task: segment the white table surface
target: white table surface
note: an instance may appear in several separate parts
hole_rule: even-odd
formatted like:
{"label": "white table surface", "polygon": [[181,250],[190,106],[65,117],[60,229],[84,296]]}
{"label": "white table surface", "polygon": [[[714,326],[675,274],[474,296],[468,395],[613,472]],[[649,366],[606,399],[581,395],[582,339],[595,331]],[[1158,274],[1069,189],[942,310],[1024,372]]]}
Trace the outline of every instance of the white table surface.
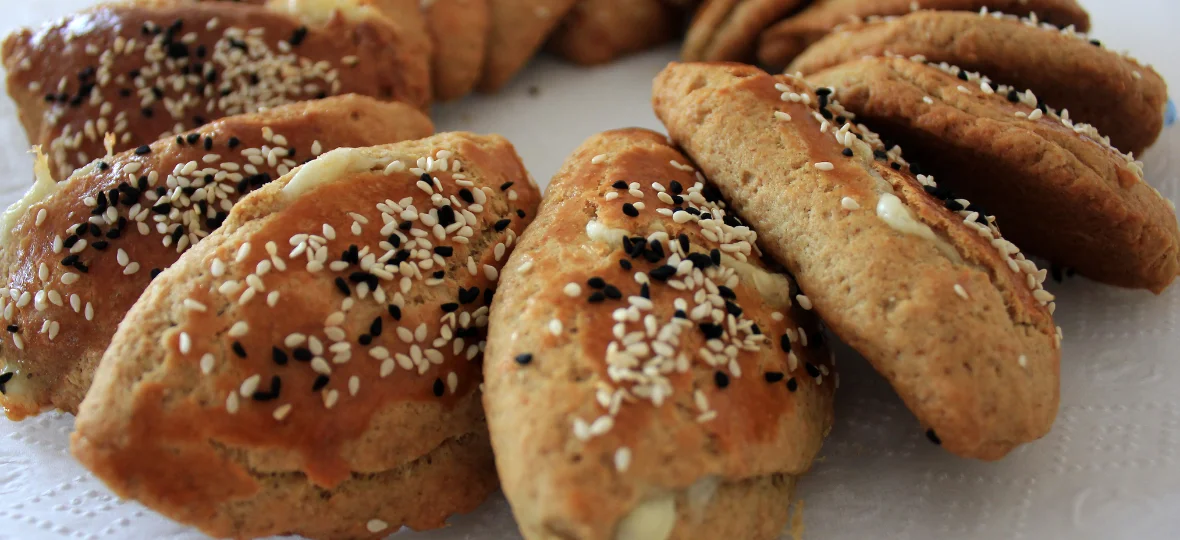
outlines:
{"label": "white table surface", "polygon": [[[1078,279],[1047,285],[1059,298],[1058,321],[1066,335],[1062,365],[1062,407],[1056,424],[1047,438],[1019,449],[1002,462],[990,464],[956,459],[925,442],[919,427],[890,390],[855,354],[841,350],[842,382],[837,408],[838,421],[815,469],[800,484],[807,538],[1068,538],[1073,539],[1180,538],[1180,295],[1180,285],[1162,296],[1112,289]],[[661,129],[649,106],[650,78],[677,53],[670,47],[603,68],[582,70],[543,57],[498,97],[476,97],[435,109],[438,129],[501,133],[514,142],[534,175],[543,185],[580,141],[601,130],[631,126]],[[160,517],[133,502],[121,502],[68,456],[68,439],[73,417],[53,414],[18,424],[0,420],[0,540],[91,538],[203,538],[201,534]],[[1126,49],[1155,66],[1173,85],[1180,84],[1180,3],[1175,0],[1083,0],[1093,17],[1094,35],[1116,49]],[[31,181],[31,160],[10,100],[0,97],[0,204],[13,202]],[[504,500],[498,495],[473,514],[454,518],[452,528],[426,533],[400,532],[393,540],[518,539]],[[1149,181],[1175,202],[1180,199],[1180,129],[1173,125],[1147,156]],[[93,3],[89,0],[0,0],[0,32],[45,21]]]}

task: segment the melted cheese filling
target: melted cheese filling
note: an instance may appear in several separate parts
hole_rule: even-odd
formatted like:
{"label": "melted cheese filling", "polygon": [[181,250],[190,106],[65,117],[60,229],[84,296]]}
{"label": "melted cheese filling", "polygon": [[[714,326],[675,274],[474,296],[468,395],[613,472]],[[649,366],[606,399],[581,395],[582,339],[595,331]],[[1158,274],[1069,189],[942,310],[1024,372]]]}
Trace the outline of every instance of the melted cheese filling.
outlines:
{"label": "melted cheese filling", "polygon": [[293,176],[283,188],[282,192],[292,198],[300,196],[317,187],[336,181],[347,175],[371,170],[378,165],[378,161],[360,150],[348,148],[341,148],[323,154],[316,159],[305,164],[292,172]]}
{"label": "melted cheese filling", "polygon": [[26,214],[32,206],[45,200],[57,192],[58,187],[50,172],[48,159],[39,146],[34,148],[36,159],[34,169],[35,182],[26,192],[25,195],[6,210],[3,216],[2,231],[0,231],[0,246],[8,244],[11,239],[12,231],[20,218]]}
{"label": "melted cheese filling", "polygon": [[372,8],[358,0],[268,0],[267,5],[271,10],[295,15],[307,22],[318,24],[324,24],[330,21],[336,12],[351,20],[360,20],[373,15]]}
{"label": "melted cheese filling", "polygon": [[[677,517],[675,492],[668,492],[646,500],[641,503],[619,521],[616,527],[614,540],[668,540],[675,527]],[[701,514],[711,502],[721,482],[717,476],[707,476],[699,479],[684,491],[689,511],[693,514]]]}

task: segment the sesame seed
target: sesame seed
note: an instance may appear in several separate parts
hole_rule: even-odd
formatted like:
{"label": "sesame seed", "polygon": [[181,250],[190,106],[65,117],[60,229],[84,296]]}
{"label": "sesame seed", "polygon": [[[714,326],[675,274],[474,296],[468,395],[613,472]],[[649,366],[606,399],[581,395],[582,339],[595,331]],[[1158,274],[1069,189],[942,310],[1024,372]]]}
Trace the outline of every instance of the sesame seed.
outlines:
{"label": "sesame seed", "polygon": [[796,295],[796,299],[800,306],[805,310],[812,310],[813,305],[809,298],[806,295],[800,294]]}
{"label": "sesame seed", "polygon": [[860,206],[858,202],[850,197],[843,197],[841,201],[841,205],[844,209],[849,210],[856,210],[860,208]]}
{"label": "sesame seed", "polygon": [[784,121],[792,121],[792,116],[785,112],[779,111],[775,111],[774,114],[775,118]]}
{"label": "sesame seed", "polygon": [[814,168],[821,171],[830,171],[834,169],[834,165],[829,162],[818,162],[814,164]]}
{"label": "sesame seed", "polygon": [[549,332],[555,336],[560,336],[563,331],[563,325],[561,321],[557,319],[551,319],[548,324],[548,328]]}
{"label": "sesame seed", "polygon": [[955,284],[953,288],[954,288],[955,293],[959,296],[964,299],[969,299],[969,296],[966,290],[959,284]]}
{"label": "sesame seed", "polygon": [[596,165],[599,164],[603,163],[606,159],[606,155],[604,154],[598,154],[600,155],[596,155],[591,159],[591,163]]}
{"label": "sesame seed", "polygon": [[386,522],[379,519],[372,519],[367,522],[366,526],[368,531],[372,533],[378,533],[386,530],[389,526]]}
{"label": "sesame seed", "polygon": [[191,351],[192,343],[191,338],[187,332],[181,332],[179,335],[178,347],[181,354],[187,354]]}

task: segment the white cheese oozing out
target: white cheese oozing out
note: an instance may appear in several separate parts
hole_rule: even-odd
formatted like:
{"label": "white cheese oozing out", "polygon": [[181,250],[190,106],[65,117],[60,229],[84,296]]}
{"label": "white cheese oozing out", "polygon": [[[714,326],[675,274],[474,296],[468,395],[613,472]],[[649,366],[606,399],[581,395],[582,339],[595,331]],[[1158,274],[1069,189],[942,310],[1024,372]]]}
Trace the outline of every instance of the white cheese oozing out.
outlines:
{"label": "white cheese oozing out", "polygon": [[307,22],[318,24],[323,24],[329,22],[336,11],[351,20],[360,20],[372,15],[372,8],[357,0],[269,0],[266,5],[271,10],[295,15]]}
{"label": "white cheese oozing out", "polygon": [[597,220],[590,220],[586,226],[586,232],[589,238],[594,241],[606,243],[612,245],[621,243],[623,238],[629,235],[628,231],[609,227]]}
{"label": "white cheese oozing out", "polygon": [[283,193],[291,197],[297,197],[317,187],[337,180],[346,175],[371,170],[378,165],[378,160],[361,150],[349,148],[340,148],[324,154],[316,159],[301,166],[291,173],[293,177],[282,189]]}
{"label": "white cheese oozing out", "polygon": [[50,172],[48,158],[37,145],[33,150],[36,155],[34,170],[35,181],[22,198],[10,206],[3,215],[2,231],[0,231],[0,246],[7,245],[10,240],[12,232],[18,221],[33,205],[45,200],[57,192],[58,187]]}
{"label": "white cheese oozing out", "polygon": [[665,540],[670,537],[675,525],[676,519],[675,497],[670,492],[642,502],[617,523],[614,540]]}
{"label": "white cheese oozing out", "polygon": [[895,195],[891,193],[882,193],[879,198],[876,210],[879,217],[894,229],[904,233],[910,234],[933,241],[937,239],[933,231],[926,225],[917,220],[901,200]]}

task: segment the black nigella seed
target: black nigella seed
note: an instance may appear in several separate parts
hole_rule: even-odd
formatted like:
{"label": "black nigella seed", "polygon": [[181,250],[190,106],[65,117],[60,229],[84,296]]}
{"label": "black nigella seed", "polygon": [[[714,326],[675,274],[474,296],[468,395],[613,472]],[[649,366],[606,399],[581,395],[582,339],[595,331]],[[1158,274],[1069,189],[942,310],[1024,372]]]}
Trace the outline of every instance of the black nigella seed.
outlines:
{"label": "black nigella seed", "polygon": [[305,26],[301,26],[294,31],[288,41],[289,44],[296,47],[302,44],[308,33],[308,28]]}
{"label": "black nigella seed", "polygon": [[272,350],[272,359],[275,364],[282,366],[288,364],[288,355],[282,350],[275,346]]}
{"label": "black nigella seed", "polygon": [[349,286],[346,282],[342,277],[337,277],[335,280],[335,284],[337,288],[340,292],[346,296],[351,296],[351,290]]}
{"label": "black nigella seed", "polygon": [[533,355],[530,353],[523,353],[516,356],[515,359],[516,363],[523,365],[527,365],[531,363],[533,359]]}
{"label": "black nigella seed", "polygon": [[494,225],[494,229],[498,232],[505,230],[511,223],[511,219],[503,219],[498,221]]}
{"label": "black nigella seed", "polygon": [[683,187],[681,183],[674,180],[669,183],[669,191],[673,194],[679,194],[683,192]]}
{"label": "black nigella seed", "polygon": [[159,275],[163,270],[158,268],[154,268],[150,270],[150,275],[153,279]]}
{"label": "black nigella seed", "polygon": [[400,321],[402,316],[400,307],[393,305],[388,305],[388,311],[391,317],[396,321]]}
{"label": "black nigella seed", "polygon": [[957,212],[965,209],[963,205],[956,200],[951,199],[945,202],[945,207],[950,210]]}
{"label": "black nigella seed", "polygon": [[228,141],[228,148],[230,149],[234,149],[238,146],[240,145],[240,141],[241,140],[236,137],[230,137]]}
{"label": "black nigella seed", "polygon": [[596,291],[589,296],[587,300],[591,303],[599,303],[604,302],[606,297],[604,293],[600,291]]}
{"label": "black nigella seed", "polygon": [[527,215],[525,211],[519,208],[516,212],[517,216],[522,219],[526,217],[526,215]]}
{"label": "black nigella seed", "polygon": [[654,269],[649,273],[650,277],[659,281],[666,281],[676,274],[676,268],[671,266],[666,265]]}
{"label": "black nigella seed", "polygon": [[143,145],[138,147],[135,151],[135,155],[143,155],[150,154],[151,150],[150,146]]}
{"label": "black nigella seed", "polygon": [[720,371],[714,372],[714,382],[718,388],[723,389],[729,386],[730,381],[728,375]]}
{"label": "black nigella seed", "polygon": [[688,317],[687,313],[685,311],[681,310],[676,310],[674,313],[674,317],[680,319],[687,319]]}
{"label": "black nigella seed", "polygon": [[595,289],[601,289],[605,287],[606,283],[604,279],[600,277],[591,277],[587,282],[588,286]]}
{"label": "black nigella seed", "polygon": [[813,378],[818,378],[821,374],[820,370],[813,364],[808,361],[805,365],[806,370],[809,376]]}
{"label": "black nigella seed", "polygon": [[606,297],[613,300],[617,300],[622,298],[622,294],[620,290],[616,287],[611,285],[607,285],[602,291]]}
{"label": "black nigella seed", "polygon": [[455,215],[454,210],[449,204],[438,208],[438,216],[439,226],[447,227],[455,223]]}
{"label": "black nigella seed", "polygon": [[438,279],[444,279],[446,274],[444,270],[438,270],[440,271],[435,271],[432,275],[433,278]]}
{"label": "black nigella seed", "polygon": [[432,388],[433,392],[436,397],[442,397],[444,393],[445,389],[445,385],[441,379],[436,379],[434,383]]}
{"label": "black nigella seed", "polygon": [[461,188],[459,192],[459,197],[465,202],[469,204],[474,204],[475,200],[473,195],[471,191],[465,188]]}
{"label": "black nigella seed", "polygon": [[784,378],[784,374],[781,372],[775,372],[767,372],[763,375],[767,383],[776,383],[782,381]]}
{"label": "black nigella seed", "polygon": [[699,323],[698,326],[702,333],[705,335],[706,339],[720,339],[724,333],[724,328],[718,324],[710,323]]}
{"label": "black nigella seed", "polygon": [[442,309],[444,313],[452,313],[458,310],[460,304],[451,302],[453,303],[445,303],[441,305],[441,309]]}
{"label": "black nigella seed", "polygon": [[624,214],[630,217],[638,217],[639,213],[638,209],[631,203],[624,203],[622,208]]}
{"label": "black nigella seed", "polygon": [[619,262],[620,267],[624,269],[625,270],[631,270],[632,268],[632,263],[628,260],[624,259],[620,259]]}
{"label": "black nigella seed", "polygon": [[[79,237],[76,235],[72,235],[68,237],[63,241],[63,247],[67,248],[67,249],[71,248],[79,241]],[[83,228],[79,229],[83,231],[87,229]]]}
{"label": "black nigella seed", "polygon": [[372,321],[369,330],[369,334],[375,337],[379,337],[383,331],[383,319],[379,316]]}
{"label": "black nigella seed", "polygon": [[97,241],[89,244],[94,248],[100,251],[106,250],[108,246],[109,248],[109,243],[106,241]]}
{"label": "black nigella seed", "polygon": [[646,298],[650,300],[651,299],[650,290],[650,285],[647,283],[642,283],[640,290],[640,296]]}
{"label": "black nigella seed", "polygon": [[233,352],[238,356],[242,358],[246,358],[247,354],[243,346],[240,342],[235,341],[232,346]]}
{"label": "black nigella seed", "polygon": [[200,135],[197,133],[190,133],[186,138],[187,143],[190,145],[195,145],[200,139]]}
{"label": "black nigella seed", "polygon": [[1020,96],[1018,90],[1010,90],[1007,96],[1008,101],[1013,102],[1011,103],[1016,103],[1020,101]]}
{"label": "black nigella seed", "polygon": [[327,386],[330,381],[330,377],[323,375],[319,375],[315,380],[312,388],[313,392],[317,392],[321,390]]}
{"label": "black nigella seed", "polygon": [[207,152],[208,151],[212,150],[213,146],[213,141],[212,137],[207,136],[204,140],[204,148]]}
{"label": "black nigella seed", "polygon": [[500,186],[500,190],[502,191],[506,191],[511,188],[514,184],[514,182],[506,182]]}
{"label": "black nigella seed", "polygon": [[958,71],[960,72],[956,76],[961,80],[965,81],[969,81],[969,78],[966,72],[962,71]]}
{"label": "black nigella seed", "polygon": [[842,155],[846,157],[851,157],[855,154],[851,148],[846,148],[842,151]]}
{"label": "black nigella seed", "polygon": [[624,190],[629,189],[628,185],[624,180],[620,180],[613,182],[612,187],[616,189],[620,189]]}
{"label": "black nigella seed", "polygon": [[308,362],[312,360],[313,356],[311,352],[308,348],[300,347],[293,350],[293,357],[297,360],[303,362]]}
{"label": "black nigella seed", "polygon": [[832,93],[832,89],[824,87],[820,87],[822,88],[817,88],[815,92],[817,96],[827,96]]}
{"label": "black nigella seed", "polygon": [[363,346],[367,346],[371,344],[373,339],[372,335],[367,334],[363,334],[358,337],[358,343]]}
{"label": "black nigella seed", "polygon": [[100,227],[96,224],[91,223],[88,228],[90,233],[95,236],[100,236],[102,232]]}
{"label": "black nigella seed", "polygon": [[788,335],[784,333],[780,340],[780,346],[784,352],[791,352],[791,341]]}
{"label": "black nigella seed", "polygon": [[725,305],[727,313],[736,317],[740,317],[743,311],[738,305],[730,301],[726,301]]}
{"label": "black nigella seed", "polygon": [[718,294],[724,299],[732,300],[736,299],[736,295],[734,291],[730,288],[723,285],[718,285]]}
{"label": "black nigella seed", "polygon": [[892,162],[890,165],[891,168],[895,170],[901,170],[901,167],[900,163],[896,162]]}
{"label": "black nigella seed", "polygon": [[926,436],[933,444],[937,445],[941,445],[941,439],[937,435],[933,429],[928,429],[926,432]]}
{"label": "black nigella seed", "polygon": [[13,324],[6,327],[7,331],[11,333],[15,333],[19,331],[19,329],[18,325]]}
{"label": "black nigella seed", "polygon": [[786,383],[787,389],[791,392],[795,392],[798,388],[798,384],[795,378],[791,377]]}

